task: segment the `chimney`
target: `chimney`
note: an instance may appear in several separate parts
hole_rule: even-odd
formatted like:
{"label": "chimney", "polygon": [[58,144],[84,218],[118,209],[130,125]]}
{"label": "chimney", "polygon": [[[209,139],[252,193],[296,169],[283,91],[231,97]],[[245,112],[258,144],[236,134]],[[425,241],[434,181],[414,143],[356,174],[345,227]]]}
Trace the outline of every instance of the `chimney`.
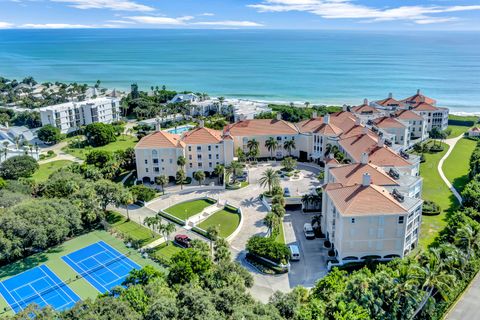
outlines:
{"label": "chimney", "polygon": [[329,114],[325,114],[323,118],[323,123],[328,124],[330,123],[330,116]]}
{"label": "chimney", "polygon": [[160,119],[158,118],[156,118],[155,129],[158,133],[161,129]]}
{"label": "chimney", "polygon": [[368,164],[368,153],[364,152],[361,155],[361,163],[364,164]]}
{"label": "chimney", "polygon": [[420,95],[421,94],[421,90],[419,89],[417,89],[417,95]]}
{"label": "chimney", "polygon": [[388,98],[391,98],[389,99],[393,98],[393,94],[391,92],[388,94]]}
{"label": "chimney", "polygon": [[355,121],[355,125],[357,125],[357,126],[361,124],[361,122],[360,118],[356,117]]}
{"label": "chimney", "polygon": [[199,126],[198,124],[199,128],[203,128],[204,126],[204,120],[199,120]]}
{"label": "chimney", "polygon": [[312,114],[312,119],[314,119],[318,117],[317,111],[313,111]]}
{"label": "chimney", "polygon": [[348,111],[348,105],[344,104],[342,107],[343,112],[344,111]]}
{"label": "chimney", "polygon": [[371,182],[371,177],[369,173],[364,173],[362,177],[362,186],[366,187],[370,186]]}
{"label": "chimney", "polygon": [[279,111],[276,115],[276,119],[278,120],[282,120],[282,115]]}
{"label": "chimney", "polygon": [[368,105],[368,100],[369,99],[365,98],[363,103],[365,104],[363,105]]}
{"label": "chimney", "polygon": [[378,147],[382,148],[384,145],[384,138],[379,138],[377,145]]}

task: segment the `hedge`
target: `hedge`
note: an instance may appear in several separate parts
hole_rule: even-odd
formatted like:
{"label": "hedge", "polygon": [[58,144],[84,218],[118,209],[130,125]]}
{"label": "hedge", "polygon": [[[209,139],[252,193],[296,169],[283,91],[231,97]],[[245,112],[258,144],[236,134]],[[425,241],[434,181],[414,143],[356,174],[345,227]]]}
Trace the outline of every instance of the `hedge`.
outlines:
{"label": "hedge", "polygon": [[160,210],[158,213],[161,216],[173,222],[182,226],[185,226],[186,222],[174,216]]}

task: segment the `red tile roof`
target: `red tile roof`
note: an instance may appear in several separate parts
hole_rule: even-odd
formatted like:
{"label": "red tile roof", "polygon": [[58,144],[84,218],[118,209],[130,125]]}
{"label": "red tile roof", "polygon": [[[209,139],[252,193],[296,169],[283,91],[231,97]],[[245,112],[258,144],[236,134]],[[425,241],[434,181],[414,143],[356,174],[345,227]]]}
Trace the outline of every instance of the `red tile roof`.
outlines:
{"label": "red tile roof", "polygon": [[405,128],[407,127],[394,118],[390,117],[382,117],[374,120],[373,121],[377,127],[382,128]]}
{"label": "red tile roof", "polygon": [[335,184],[331,186],[327,185],[325,188],[326,192],[336,207],[340,214],[352,216],[366,215],[407,214],[408,210],[404,208],[401,204],[392,197],[386,189],[373,185],[366,186],[360,185],[344,186],[340,184]]}
{"label": "red tile roof", "polygon": [[353,112],[361,114],[376,114],[381,112],[377,109],[376,108],[364,103],[364,104],[357,106],[356,106],[351,109],[352,111]]}
{"label": "red tile roof", "polygon": [[182,141],[187,144],[215,144],[221,142],[223,133],[220,131],[202,127],[200,128],[196,128],[185,133],[182,137]]}
{"label": "red tile roof", "polygon": [[419,102],[413,106],[413,110],[416,111],[436,111],[440,109],[428,103],[424,102]]}
{"label": "red tile roof", "polygon": [[184,145],[179,135],[169,133],[165,131],[156,131],[144,137],[136,144],[135,148],[183,148]]}
{"label": "red tile roof", "polygon": [[255,119],[251,120],[246,120],[242,121],[232,124],[228,125],[224,130],[225,133],[228,133],[233,136],[248,136],[261,135],[265,136],[274,135],[284,135],[282,134],[290,135],[297,134],[298,130],[295,125],[289,122],[283,120],[269,119]]}
{"label": "red tile roof", "polygon": [[378,103],[376,104],[386,107],[397,107],[402,108],[406,107],[405,103],[404,103],[401,101],[399,101],[391,97],[389,97],[375,102]]}
{"label": "red tile roof", "polygon": [[344,132],[332,123],[325,124],[323,118],[315,118],[300,122],[296,125],[301,133],[316,133],[327,136],[338,136]]}
{"label": "red tile roof", "polygon": [[421,102],[425,102],[429,104],[435,105],[436,104],[436,100],[428,97],[422,94],[421,93],[419,89],[416,94],[407,98],[402,100],[404,102],[413,105],[413,104],[417,104]]}
{"label": "red tile roof", "polygon": [[410,110],[398,110],[395,112],[395,116],[399,119],[404,120],[424,120],[424,118],[420,115]]}
{"label": "red tile roof", "polygon": [[353,163],[355,164],[351,164],[343,165],[332,168],[329,169],[329,174],[335,178],[335,182],[340,183],[345,186],[357,184],[361,184],[363,179],[363,175],[367,173],[370,175],[372,184],[382,186],[398,186],[397,182],[381,169],[377,168],[371,164]]}

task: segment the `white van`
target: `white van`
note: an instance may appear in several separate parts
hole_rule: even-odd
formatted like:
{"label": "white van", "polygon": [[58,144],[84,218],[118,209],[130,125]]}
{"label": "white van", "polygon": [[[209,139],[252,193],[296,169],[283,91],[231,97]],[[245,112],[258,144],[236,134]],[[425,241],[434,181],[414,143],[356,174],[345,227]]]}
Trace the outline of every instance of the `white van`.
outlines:
{"label": "white van", "polygon": [[299,249],[297,245],[289,245],[290,255],[290,260],[293,261],[299,261],[300,259],[300,254]]}
{"label": "white van", "polygon": [[305,236],[308,239],[315,239],[315,234],[312,225],[309,223],[305,223],[303,229]]}

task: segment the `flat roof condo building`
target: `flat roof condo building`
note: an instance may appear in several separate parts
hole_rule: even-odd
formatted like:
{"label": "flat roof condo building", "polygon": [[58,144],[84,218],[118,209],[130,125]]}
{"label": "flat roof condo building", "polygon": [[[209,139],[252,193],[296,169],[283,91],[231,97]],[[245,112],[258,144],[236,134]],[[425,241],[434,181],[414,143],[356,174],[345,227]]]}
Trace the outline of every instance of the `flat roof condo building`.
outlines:
{"label": "flat roof condo building", "polygon": [[48,124],[52,125],[60,129],[62,133],[68,133],[76,131],[82,126],[97,122],[106,123],[112,123],[120,120],[120,100],[116,98],[110,98],[104,97],[80,102],[70,102],[46,107],[39,109],[43,127]]}

